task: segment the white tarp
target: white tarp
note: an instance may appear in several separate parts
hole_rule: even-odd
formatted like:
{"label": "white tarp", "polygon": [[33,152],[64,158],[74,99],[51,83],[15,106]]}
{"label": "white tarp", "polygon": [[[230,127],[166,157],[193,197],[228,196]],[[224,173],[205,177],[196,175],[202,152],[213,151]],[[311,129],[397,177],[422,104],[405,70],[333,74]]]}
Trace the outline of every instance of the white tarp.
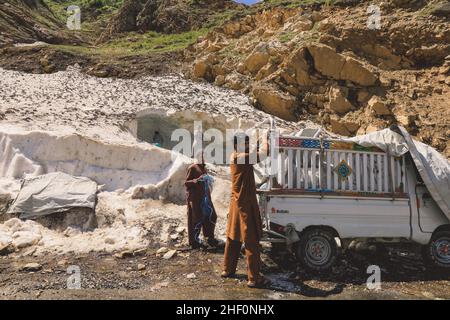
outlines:
{"label": "white tarp", "polygon": [[82,177],[76,177],[60,172],[55,172],[23,180],[20,192],[8,211],[10,213],[20,214],[20,218],[27,219],[47,215],[53,213],[66,211],[72,208],[87,208],[94,209],[96,201],[97,184],[88,178]]}
{"label": "white tarp", "polygon": [[377,147],[393,156],[399,157],[405,154],[410,150],[403,136],[395,132],[390,129],[385,129],[383,130],[356,137],[348,139],[350,141],[355,142],[362,146],[367,147]]}
{"label": "white tarp", "polygon": [[437,151],[433,148],[420,142],[413,140],[406,130],[400,126],[399,129],[404,137],[409,148],[409,151],[419,172],[419,173],[433,198],[442,210],[446,216],[450,219],[450,162]]}
{"label": "white tarp", "polygon": [[437,151],[434,148],[412,139],[408,132],[402,127],[398,127],[400,134],[388,129],[349,139],[347,139],[366,147],[375,146],[394,156],[401,156],[409,151],[417,169],[431,195],[446,216],[450,219],[450,162]]}

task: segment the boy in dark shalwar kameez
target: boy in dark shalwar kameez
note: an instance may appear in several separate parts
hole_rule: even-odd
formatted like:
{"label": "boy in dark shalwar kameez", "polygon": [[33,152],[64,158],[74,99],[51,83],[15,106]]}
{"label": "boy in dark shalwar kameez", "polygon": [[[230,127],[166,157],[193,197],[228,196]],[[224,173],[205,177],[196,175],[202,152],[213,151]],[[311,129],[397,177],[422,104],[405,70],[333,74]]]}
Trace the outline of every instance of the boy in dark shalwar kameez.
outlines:
{"label": "boy in dark shalwar kameez", "polygon": [[[206,166],[202,154],[201,159],[201,163],[197,163],[193,164],[188,168],[185,182],[187,205],[188,235],[191,249],[197,249],[204,246],[217,247],[223,246],[223,242],[216,239],[214,235],[216,220],[217,222],[217,215],[213,204],[211,198],[210,190],[207,184],[206,178],[207,174]],[[200,240],[200,234],[202,230],[206,243],[202,243]]]}

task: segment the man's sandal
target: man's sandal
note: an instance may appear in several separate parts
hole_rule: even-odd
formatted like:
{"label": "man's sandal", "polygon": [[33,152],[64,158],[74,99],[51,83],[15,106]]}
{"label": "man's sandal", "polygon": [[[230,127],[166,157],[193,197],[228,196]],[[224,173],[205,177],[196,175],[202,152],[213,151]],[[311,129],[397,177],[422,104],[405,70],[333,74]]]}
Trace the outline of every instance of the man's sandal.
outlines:
{"label": "man's sandal", "polygon": [[271,283],[271,282],[268,278],[264,277],[262,277],[257,281],[249,281],[247,282],[247,286],[250,288],[263,288],[268,287]]}

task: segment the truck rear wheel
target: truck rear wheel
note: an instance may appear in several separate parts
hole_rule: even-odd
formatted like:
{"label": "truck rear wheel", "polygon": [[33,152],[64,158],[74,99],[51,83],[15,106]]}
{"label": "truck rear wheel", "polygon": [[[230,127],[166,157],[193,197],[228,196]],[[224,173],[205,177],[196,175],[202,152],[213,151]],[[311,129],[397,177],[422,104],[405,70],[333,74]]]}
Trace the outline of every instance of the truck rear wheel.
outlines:
{"label": "truck rear wheel", "polygon": [[313,229],[307,231],[302,234],[296,250],[296,257],[304,267],[311,271],[320,272],[329,270],[334,264],[336,260],[338,251],[336,242],[332,233],[326,230],[320,229]]}
{"label": "truck rear wheel", "polygon": [[428,245],[424,246],[423,251],[423,256],[426,263],[430,266],[450,270],[450,231],[437,231],[433,236]]}

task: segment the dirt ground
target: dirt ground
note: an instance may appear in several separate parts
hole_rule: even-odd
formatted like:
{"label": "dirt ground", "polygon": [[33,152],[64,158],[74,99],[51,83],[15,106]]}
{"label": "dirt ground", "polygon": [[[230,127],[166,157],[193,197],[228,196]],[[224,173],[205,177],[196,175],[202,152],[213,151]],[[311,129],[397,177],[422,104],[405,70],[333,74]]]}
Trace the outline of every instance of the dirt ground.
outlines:
{"label": "dirt ground", "polygon": [[94,76],[101,77],[130,78],[134,78],[142,76],[167,74],[178,72],[181,64],[182,52],[170,52],[154,53],[146,55],[140,55],[117,57],[110,57],[103,55],[91,55],[66,51],[52,46],[42,45],[34,45],[36,46],[14,47],[10,46],[4,48],[0,48],[0,67],[5,69],[40,74],[57,72],[66,70],[68,66],[79,65],[83,73]]}
{"label": "dirt ground", "polygon": [[[258,299],[450,299],[450,274],[427,270],[415,250],[393,249],[374,252],[348,252],[342,255],[332,272],[321,275],[314,275],[297,266],[291,254],[287,252],[275,252],[265,245],[263,257],[264,272],[272,281],[272,286],[264,289],[248,289],[246,285],[245,262],[241,258],[236,279],[223,279],[219,278],[223,253],[207,251],[179,251],[173,259],[165,260],[155,255],[157,247],[136,253],[126,258],[119,258],[111,254],[99,254],[14,258],[6,256],[0,258],[0,299],[193,299],[231,299],[235,300]],[[368,265],[377,265],[382,269],[380,290],[369,290],[366,286],[367,279],[370,275],[366,273]],[[67,272],[67,268],[74,265],[80,267],[81,289],[67,289],[67,282],[70,276]],[[43,267],[37,272],[20,271],[22,265],[35,261]]]}

